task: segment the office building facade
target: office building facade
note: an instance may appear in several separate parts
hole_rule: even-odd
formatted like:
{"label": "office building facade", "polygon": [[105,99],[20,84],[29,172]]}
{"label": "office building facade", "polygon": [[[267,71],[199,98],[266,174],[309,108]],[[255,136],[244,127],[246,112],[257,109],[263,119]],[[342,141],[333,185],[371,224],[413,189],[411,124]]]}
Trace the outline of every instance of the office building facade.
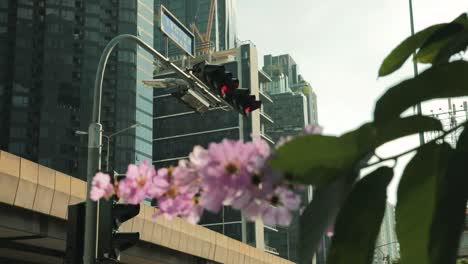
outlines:
{"label": "office building facade", "polygon": [[309,122],[308,111],[308,102],[306,96],[301,93],[296,94],[291,92],[287,93],[275,94],[270,95],[274,103],[267,107],[266,112],[270,114],[274,122],[272,125],[267,126],[267,134],[272,137],[273,141],[277,142],[281,137],[294,136],[300,133]]}
{"label": "office building facade", "polygon": [[[304,80],[298,71],[298,66],[292,57],[288,54],[278,56],[264,55],[264,61],[263,72],[270,77],[271,81],[265,84],[261,89],[264,94],[271,98],[271,103],[268,102],[263,105],[264,112],[271,118],[273,122],[267,123],[262,128],[273,142],[278,142],[281,138],[298,135],[307,124],[318,124],[317,101],[317,97],[309,83]],[[266,232],[265,236],[268,244],[273,245],[280,256],[296,262],[299,257],[298,246],[300,230],[299,221],[299,214],[295,214],[291,224],[288,228],[275,227],[276,232]],[[324,236],[321,245],[321,249],[317,253],[317,263],[325,263],[326,259],[326,253],[330,241],[329,237]],[[310,187],[303,195],[303,205],[307,204],[312,199],[312,190]]]}
{"label": "office building facade", "polygon": [[[153,0],[127,1],[106,0],[100,1],[66,0],[47,0],[31,1],[22,0],[18,1],[0,1],[0,95],[0,113],[2,122],[0,132],[0,148],[79,178],[86,178],[87,136],[76,136],[75,131],[87,131],[91,118],[93,89],[97,66],[102,51],[107,43],[114,37],[123,33],[138,35],[148,43],[153,43]],[[142,79],[152,78],[152,58],[134,45],[122,44],[110,55],[103,84],[102,119],[104,134],[110,134],[138,122],[142,125],[111,140],[111,166],[121,172],[125,170],[125,164],[152,158],[152,91],[140,85]]]}
{"label": "office building facade", "polygon": [[285,54],[276,56],[270,54],[264,56],[264,63],[263,70],[267,73],[274,78],[276,77],[283,76],[282,79],[287,79],[288,88],[299,82],[299,71],[298,66],[294,60],[289,54]]}

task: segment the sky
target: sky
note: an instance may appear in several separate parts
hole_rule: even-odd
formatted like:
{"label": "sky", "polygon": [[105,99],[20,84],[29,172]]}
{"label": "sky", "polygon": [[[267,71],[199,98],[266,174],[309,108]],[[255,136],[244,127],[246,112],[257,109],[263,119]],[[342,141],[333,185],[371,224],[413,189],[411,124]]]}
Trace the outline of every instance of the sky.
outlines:
{"label": "sky", "polygon": [[[372,120],[374,104],[378,98],[388,88],[404,79],[411,77],[414,72],[410,60],[397,72],[387,77],[377,78],[378,68],[387,54],[410,34],[409,0],[356,0],[352,1],[342,0],[290,0],[286,1],[274,0],[238,0],[238,32],[241,40],[251,40],[256,46],[259,52],[259,62],[263,65],[263,55],[270,54],[277,55],[289,53],[299,66],[299,71],[311,85],[318,97],[318,116],[320,125],[324,127],[324,133],[338,135],[358,127],[364,122]],[[462,13],[468,11],[468,0],[413,0],[414,23],[416,32],[433,24],[451,21]],[[409,137],[379,148],[379,153],[390,155],[417,145],[417,137]],[[422,105],[424,114],[431,110],[446,109],[447,104],[445,100]],[[389,187],[389,201],[396,202],[394,192],[399,177]],[[410,157],[406,157],[395,170],[399,172]]]}

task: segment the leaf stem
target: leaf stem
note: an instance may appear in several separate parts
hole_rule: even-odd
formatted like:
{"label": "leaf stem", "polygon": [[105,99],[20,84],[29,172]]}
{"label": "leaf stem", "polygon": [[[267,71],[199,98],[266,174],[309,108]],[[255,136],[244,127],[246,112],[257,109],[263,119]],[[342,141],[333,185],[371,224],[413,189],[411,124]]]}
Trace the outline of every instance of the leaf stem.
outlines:
{"label": "leaf stem", "polygon": [[424,144],[425,145],[420,145],[399,154],[385,158],[382,158],[378,156],[377,155],[378,161],[371,163],[367,164],[360,168],[365,168],[369,167],[374,166],[383,162],[391,160],[395,160],[395,161],[400,157],[410,153],[417,150],[426,145],[437,141],[444,138],[448,135],[454,132],[467,123],[468,122],[464,122],[448,130],[443,132],[443,134]]}

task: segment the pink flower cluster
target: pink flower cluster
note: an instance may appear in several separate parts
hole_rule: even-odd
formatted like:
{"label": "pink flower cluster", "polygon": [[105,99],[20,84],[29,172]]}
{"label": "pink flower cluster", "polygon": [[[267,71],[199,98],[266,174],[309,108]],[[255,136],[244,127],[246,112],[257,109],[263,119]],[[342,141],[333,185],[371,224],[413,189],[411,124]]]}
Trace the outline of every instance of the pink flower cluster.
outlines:
{"label": "pink flower cluster", "polygon": [[[282,173],[271,168],[268,161],[271,157],[272,151],[268,143],[259,137],[253,137],[253,141],[247,142],[226,139],[219,143],[211,143],[207,149],[200,146],[195,146],[188,160],[181,160],[177,167],[162,168],[157,170],[146,162],[136,165],[132,164],[128,166],[125,178],[113,186],[108,175],[99,172],[94,178],[90,197],[95,200],[115,194],[125,203],[138,204],[147,198],[156,200],[158,209],[156,215],[162,215],[169,219],[175,216],[181,217],[193,223],[198,222],[204,210],[216,213],[225,205],[241,210],[244,216],[250,220],[262,219],[266,225],[290,225],[292,211],[298,210],[301,202],[300,197],[296,192],[300,187],[289,184]],[[305,133],[315,133],[319,130],[316,126],[305,128]]]}

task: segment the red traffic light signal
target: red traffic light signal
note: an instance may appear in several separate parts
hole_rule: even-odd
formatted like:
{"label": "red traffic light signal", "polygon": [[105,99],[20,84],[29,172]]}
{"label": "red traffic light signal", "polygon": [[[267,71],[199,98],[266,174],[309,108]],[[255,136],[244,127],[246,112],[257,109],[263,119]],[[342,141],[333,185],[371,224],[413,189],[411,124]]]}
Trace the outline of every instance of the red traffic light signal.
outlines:
{"label": "red traffic light signal", "polygon": [[250,89],[239,88],[239,80],[233,77],[232,73],[225,70],[224,65],[219,65],[209,64],[205,61],[194,65],[191,70],[193,74],[201,81],[203,82],[214,91],[215,91],[228,103],[241,114],[248,115],[261,106],[261,101],[255,99],[256,96],[250,95]]}

